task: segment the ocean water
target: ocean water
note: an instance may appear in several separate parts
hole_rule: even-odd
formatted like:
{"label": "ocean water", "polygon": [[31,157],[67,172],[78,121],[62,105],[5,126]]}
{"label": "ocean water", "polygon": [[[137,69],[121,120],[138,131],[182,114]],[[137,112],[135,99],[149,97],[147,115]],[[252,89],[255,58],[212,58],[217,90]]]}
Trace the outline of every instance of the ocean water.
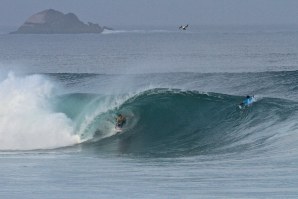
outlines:
{"label": "ocean water", "polygon": [[[0,198],[173,198],[298,198],[298,121],[298,26],[233,26],[219,27],[198,26],[181,32],[172,27],[124,27],[115,31],[107,31],[102,34],[50,35],[9,35],[10,28],[0,27]],[[123,113],[127,118],[122,134],[116,134],[114,127],[117,113]],[[241,110],[237,106],[247,95],[254,95],[258,100],[251,106]]]}

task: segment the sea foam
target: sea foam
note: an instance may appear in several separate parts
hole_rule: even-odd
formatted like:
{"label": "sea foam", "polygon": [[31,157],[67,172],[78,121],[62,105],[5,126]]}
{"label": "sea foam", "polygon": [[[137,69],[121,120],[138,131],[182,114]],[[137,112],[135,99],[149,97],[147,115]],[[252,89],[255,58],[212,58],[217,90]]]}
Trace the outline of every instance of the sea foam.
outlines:
{"label": "sea foam", "polygon": [[13,73],[9,73],[6,79],[0,82],[0,97],[1,101],[0,112],[0,150],[21,150],[48,149],[72,145],[80,142],[79,136],[74,135],[73,123],[64,113],[54,112],[51,105],[51,99],[54,95],[55,87],[53,83],[45,78],[41,75],[31,75],[23,77],[16,77]]}

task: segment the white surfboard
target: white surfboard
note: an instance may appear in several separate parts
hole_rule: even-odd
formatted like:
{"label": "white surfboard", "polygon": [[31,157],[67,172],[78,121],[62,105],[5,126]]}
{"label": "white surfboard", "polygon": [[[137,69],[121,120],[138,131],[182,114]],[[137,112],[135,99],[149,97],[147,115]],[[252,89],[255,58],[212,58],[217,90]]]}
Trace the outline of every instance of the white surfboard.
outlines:
{"label": "white surfboard", "polygon": [[122,128],[118,127],[115,127],[115,130],[117,134],[121,132],[122,132]]}

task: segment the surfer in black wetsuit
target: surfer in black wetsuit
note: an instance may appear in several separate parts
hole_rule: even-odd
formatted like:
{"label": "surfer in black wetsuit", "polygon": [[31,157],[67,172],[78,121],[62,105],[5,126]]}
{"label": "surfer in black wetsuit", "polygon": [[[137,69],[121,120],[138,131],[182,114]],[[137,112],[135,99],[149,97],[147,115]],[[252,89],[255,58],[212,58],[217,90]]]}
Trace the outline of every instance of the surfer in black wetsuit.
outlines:
{"label": "surfer in black wetsuit", "polygon": [[122,128],[126,121],[125,115],[124,117],[122,114],[118,114],[116,120],[116,127],[121,128]]}

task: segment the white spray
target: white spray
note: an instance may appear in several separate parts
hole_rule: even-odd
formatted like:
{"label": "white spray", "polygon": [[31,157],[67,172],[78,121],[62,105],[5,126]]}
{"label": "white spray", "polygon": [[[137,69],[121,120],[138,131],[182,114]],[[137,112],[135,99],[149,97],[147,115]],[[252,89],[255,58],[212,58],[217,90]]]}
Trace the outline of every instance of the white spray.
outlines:
{"label": "white spray", "polygon": [[55,112],[51,109],[50,100],[53,95],[54,85],[40,75],[32,75],[24,77],[16,77],[11,72],[6,79],[0,83],[0,150],[20,150],[45,149],[61,147],[75,144],[80,141],[79,136],[75,135],[72,121],[64,114]]}

